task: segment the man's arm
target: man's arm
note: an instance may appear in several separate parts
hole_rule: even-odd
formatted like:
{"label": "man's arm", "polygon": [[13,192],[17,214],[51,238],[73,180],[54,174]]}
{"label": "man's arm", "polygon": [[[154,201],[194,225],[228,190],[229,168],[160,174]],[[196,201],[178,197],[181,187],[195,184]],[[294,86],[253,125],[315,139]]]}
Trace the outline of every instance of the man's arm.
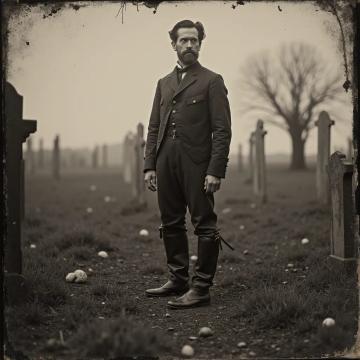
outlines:
{"label": "man's arm", "polygon": [[225,86],[222,76],[218,75],[213,79],[211,80],[209,90],[209,105],[212,133],[213,132],[211,157],[206,174],[214,176],[218,178],[225,178],[225,174],[228,160],[229,150],[231,138],[231,116],[229,104],[227,96],[228,91]]}
{"label": "man's arm", "polygon": [[157,84],[156,90],[149,122],[145,151],[144,173],[150,170],[155,170],[156,166],[156,149],[157,143],[158,133],[160,122],[160,104],[161,98],[160,83],[160,79]]}

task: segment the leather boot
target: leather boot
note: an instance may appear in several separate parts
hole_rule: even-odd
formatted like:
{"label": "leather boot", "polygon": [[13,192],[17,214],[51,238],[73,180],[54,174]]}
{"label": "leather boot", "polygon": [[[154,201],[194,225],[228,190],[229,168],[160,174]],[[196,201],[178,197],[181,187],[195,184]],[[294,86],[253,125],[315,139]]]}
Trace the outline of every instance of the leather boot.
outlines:
{"label": "leather boot", "polygon": [[210,296],[209,289],[213,284],[213,279],[216,271],[219,252],[220,238],[216,234],[208,236],[198,236],[198,257],[194,271],[195,274],[192,279],[191,289],[189,291],[179,298],[168,302],[168,307],[175,309],[188,308],[203,306],[210,304]]}
{"label": "leather boot", "polygon": [[188,282],[189,278],[188,272],[189,268],[189,260],[188,241],[186,231],[169,231],[169,230],[160,228],[160,235],[163,239],[167,258],[167,265],[169,273],[169,281],[159,288],[145,290],[148,296],[163,296],[178,295],[186,292],[189,288]]}
{"label": "leather boot", "polygon": [[171,280],[169,280],[162,286],[158,288],[150,289],[149,289],[145,291],[147,296],[152,297],[163,297],[175,295],[180,295],[188,291],[190,286],[186,283],[185,285],[176,283]]}

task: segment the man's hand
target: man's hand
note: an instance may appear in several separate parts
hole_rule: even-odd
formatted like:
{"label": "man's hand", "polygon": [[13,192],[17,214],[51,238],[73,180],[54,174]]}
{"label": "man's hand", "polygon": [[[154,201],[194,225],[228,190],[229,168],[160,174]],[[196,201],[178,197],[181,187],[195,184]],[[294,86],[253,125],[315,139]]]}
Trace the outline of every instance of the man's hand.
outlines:
{"label": "man's hand", "polygon": [[213,193],[220,189],[221,179],[217,177],[210,175],[206,175],[204,185],[204,189],[206,192],[207,193]]}
{"label": "man's hand", "polygon": [[149,170],[147,171],[146,171],[144,179],[145,181],[146,186],[147,184],[148,189],[152,191],[156,191],[157,189],[157,184],[156,171],[154,170]]}

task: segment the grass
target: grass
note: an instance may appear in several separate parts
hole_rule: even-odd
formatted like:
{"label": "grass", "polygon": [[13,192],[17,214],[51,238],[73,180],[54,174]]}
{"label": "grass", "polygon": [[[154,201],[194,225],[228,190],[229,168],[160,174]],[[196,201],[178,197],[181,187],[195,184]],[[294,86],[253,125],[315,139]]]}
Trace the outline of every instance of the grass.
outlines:
{"label": "grass", "polygon": [[95,320],[90,323],[81,326],[69,342],[71,346],[80,357],[85,358],[109,358],[113,359],[122,357],[145,356],[149,357],[158,355],[163,350],[169,347],[165,339],[158,336],[153,330],[148,328],[142,324],[137,322],[131,318],[124,316],[111,319],[107,321],[99,320]]}

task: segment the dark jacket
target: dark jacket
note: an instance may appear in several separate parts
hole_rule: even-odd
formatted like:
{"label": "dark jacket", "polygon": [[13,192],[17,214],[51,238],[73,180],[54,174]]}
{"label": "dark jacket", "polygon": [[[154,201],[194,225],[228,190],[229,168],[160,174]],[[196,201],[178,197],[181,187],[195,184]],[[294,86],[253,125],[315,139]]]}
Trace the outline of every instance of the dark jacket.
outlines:
{"label": "dark jacket", "polygon": [[228,159],[231,136],[231,117],[226,87],[221,76],[200,65],[201,63],[197,62],[191,66],[179,86],[178,84],[176,68],[169,74],[158,81],[149,123],[145,153],[144,172],[148,170],[156,170],[156,157],[160,149],[170,114],[176,123],[176,130],[184,150],[195,163],[208,162],[207,174],[224,179]]}

